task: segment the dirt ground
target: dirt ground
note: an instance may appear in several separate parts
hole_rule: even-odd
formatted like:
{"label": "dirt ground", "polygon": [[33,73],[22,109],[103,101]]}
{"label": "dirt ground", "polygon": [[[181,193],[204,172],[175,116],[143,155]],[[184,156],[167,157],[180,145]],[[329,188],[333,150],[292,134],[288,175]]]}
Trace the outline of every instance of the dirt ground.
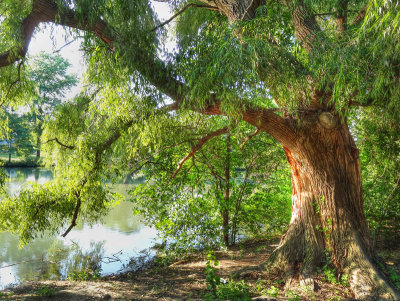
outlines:
{"label": "dirt ground", "polygon": [[[106,277],[96,282],[57,281],[30,282],[0,292],[0,300],[69,300],[73,301],[94,300],[203,300],[208,288],[205,279],[206,258],[204,254],[198,254],[164,267],[155,265],[143,271]],[[326,300],[330,301],[345,300],[351,300],[351,294],[346,287],[329,283],[321,277],[315,279],[315,290],[300,288],[294,291],[284,292],[284,283],[279,279],[266,275],[261,266],[267,259],[279,241],[278,239],[250,241],[225,252],[216,252],[216,256],[219,262],[216,273],[224,279],[233,279],[237,281],[244,281],[249,287],[253,300]],[[400,272],[400,244],[390,246],[390,249],[380,248],[380,254],[388,264],[392,265],[394,269]],[[273,285],[279,296],[269,297],[266,293]]]}

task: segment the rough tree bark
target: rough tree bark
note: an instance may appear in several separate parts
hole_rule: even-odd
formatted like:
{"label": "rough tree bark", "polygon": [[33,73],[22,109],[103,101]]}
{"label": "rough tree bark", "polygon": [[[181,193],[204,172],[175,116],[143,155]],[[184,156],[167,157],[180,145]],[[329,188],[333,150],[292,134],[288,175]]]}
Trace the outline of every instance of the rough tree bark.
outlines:
{"label": "rough tree bark", "polygon": [[[315,286],[312,278],[316,271],[317,267],[321,267],[328,257],[339,273],[348,273],[350,286],[356,298],[367,298],[373,296],[395,300],[400,299],[398,292],[392,287],[376,266],[375,254],[370,242],[369,233],[363,209],[362,188],[359,157],[357,148],[346,123],[341,123],[338,114],[327,106],[318,94],[323,95],[325,91],[313,91],[310,78],[310,94],[315,96],[308,105],[301,108],[304,113],[297,115],[295,120],[289,116],[282,122],[278,122],[272,129],[270,125],[271,118],[263,117],[264,112],[243,112],[243,119],[275,137],[282,144],[292,171],[292,215],[289,227],[280,244],[269,260],[269,266],[284,273],[289,288],[293,280],[298,280],[303,284]],[[280,1],[291,10],[295,36],[308,54],[312,52],[316,38],[321,31],[314,17],[303,0],[295,1]],[[236,0],[215,1],[221,13],[225,13],[231,22],[254,17],[243,6],[243,2]],[[346,29],[346,1],[341,1],[339,5],[338,24],[339,34]],[[251,12],[259,5],[258,1],[245,1]],[[299,99],[299,104],[308,104],[305,100]],[[263,120],[269,120],[268,125],[264,126]]]}
{"label": "rough tree bark", "polygon": [[357,148],[346,124],[340,124],[338,116],[334,117],[331,113],[323,112],[312,122],[300,123],[296,130],[297,138],[297,145],[290,148],[283,146],[292,171],[292,215],[289,227],[282,239],[280,244],[271,257],[269,263],[270,267],[285,273],[289,287],[292,280],[298,280],[302,284],[314,286],[312,279],[317,267],[321,267],[326,261],[328,256],[338,271],[342,274],[348,274],[351,289],[357,298],[366,298],[374,295],[383,298],[394,299],[398,297],[397,293],[385,279],[376,266],[374,251],[370,242],[368,229],[363,211],[362,188],[360,170],[360,162]]}

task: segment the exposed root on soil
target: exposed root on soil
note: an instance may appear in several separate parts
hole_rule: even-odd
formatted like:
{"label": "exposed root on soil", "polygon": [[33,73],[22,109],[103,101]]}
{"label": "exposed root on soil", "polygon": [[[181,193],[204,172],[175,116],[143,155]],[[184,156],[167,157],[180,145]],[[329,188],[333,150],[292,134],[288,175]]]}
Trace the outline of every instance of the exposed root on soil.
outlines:
{"label": "exposed root on soil", "polygon": [[[316,291],[316,285],[314,278],[318,277],[317,272],[323,269],[324,264],[326,264],[326,257],[329,253],[319,247],[315,240],[311,242],[303,236],[302,239],[290,237],[290,233],[287,233],[283,238],[278,248],[270,256],[264,266],[268,274],[281,277],[285,282],[285,291],[307,287],[308,290]],[[337,266],[334,272],[347,275],[349,287],[354,297],[359,300],[400,300],[400,295],[377,266],[374,260],[364,252],[362,247],[357,242],[354,238],[354,242],[348,247],[347,256],[341,263],[343,268],[340,271]],[[337,279],[338,283],[341,280]]]}

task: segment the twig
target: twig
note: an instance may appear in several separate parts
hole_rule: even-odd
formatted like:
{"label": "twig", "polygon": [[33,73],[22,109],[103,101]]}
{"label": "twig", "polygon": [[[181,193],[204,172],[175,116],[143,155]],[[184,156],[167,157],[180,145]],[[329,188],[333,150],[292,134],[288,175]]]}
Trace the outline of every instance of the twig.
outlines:
{"label": "twig", "polygon": [[151,30],[151,32],[153,32],[169,23],[174,19],[181,14],[187,9],[191,7],[203,8],[216,11],[218,11],[220,10],[216,7],[208,5],[196,4],[192,3],[185,6],[170,18],[162,23]]}
{"label": "twig", "polygon": [[[122,254],[122,250],[120,250],[120,251],[114,254],[112,254],[109,258],[108,256],[104,257],[101,261],[108,264],[109,263],[118,262],[122,262],[120,258],[116,256]],[[107,259],[109,261],[104,261],[103,259]]]}
{"label": "twig", "polygon": [[52,52],[54,53],[58,53],[64,48],[76,41],[78,39],[73,39],[73,40],[67,43],[58,49]]}

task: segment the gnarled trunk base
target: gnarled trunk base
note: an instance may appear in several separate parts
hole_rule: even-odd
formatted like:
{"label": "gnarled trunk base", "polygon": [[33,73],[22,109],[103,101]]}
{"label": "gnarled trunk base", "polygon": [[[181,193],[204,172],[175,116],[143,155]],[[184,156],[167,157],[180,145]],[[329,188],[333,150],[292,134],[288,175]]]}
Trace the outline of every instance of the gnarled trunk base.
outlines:
{"label": "gnarled trunk base", "polygon": [[313,286],[312,279],[317,272],[317,268],[321,268],[327,263],[332,264],[340,275],[347,275],[350,287],[356,299],[364,299],[373,298],[393,300],[399,300],[400,296],[377,267],[374,252],[370,242],[368,229],[363,211],[362,192],[358,152],[346,124],[327,129],[321,126],[317,126],[300,129],[298,133],[300,143],[295,148],[289,149],[284,147],[288,161],[292,170],[292,217],[288,230],[282,238],[280,245],[271,256],[267,264],[270,269],[281,272],[287,281],[287,286],[291,287],[293,279],[301,285]]}
{"label": "gnarled trunk base", "polygon": [[[293,235],[294,232],[288,231],[282,239],[280,244],[267,261],[267,268],[274,274],[280,273],[286,282],[285,288],[288,290],[298,286],[304,287],[307,286],[314,290],[315,286],[313,278],[317,275],[317,271],[323,267],[327,262],[327,256],[330,256],[330,252],[323,248],[324,245],[317,244],[309,239],[309,235],[306,231],[301,234],[297,233]],[[354,236],[354,242],[346,248],[351,250],[351,260],[338,271],[338,275],[348,275],[348,280],[350,288],[353,293],[355,298],[363,300],[400,300],[400,297],[398,293],[387,280],[377,266],[373,256],[368,256]]]}

